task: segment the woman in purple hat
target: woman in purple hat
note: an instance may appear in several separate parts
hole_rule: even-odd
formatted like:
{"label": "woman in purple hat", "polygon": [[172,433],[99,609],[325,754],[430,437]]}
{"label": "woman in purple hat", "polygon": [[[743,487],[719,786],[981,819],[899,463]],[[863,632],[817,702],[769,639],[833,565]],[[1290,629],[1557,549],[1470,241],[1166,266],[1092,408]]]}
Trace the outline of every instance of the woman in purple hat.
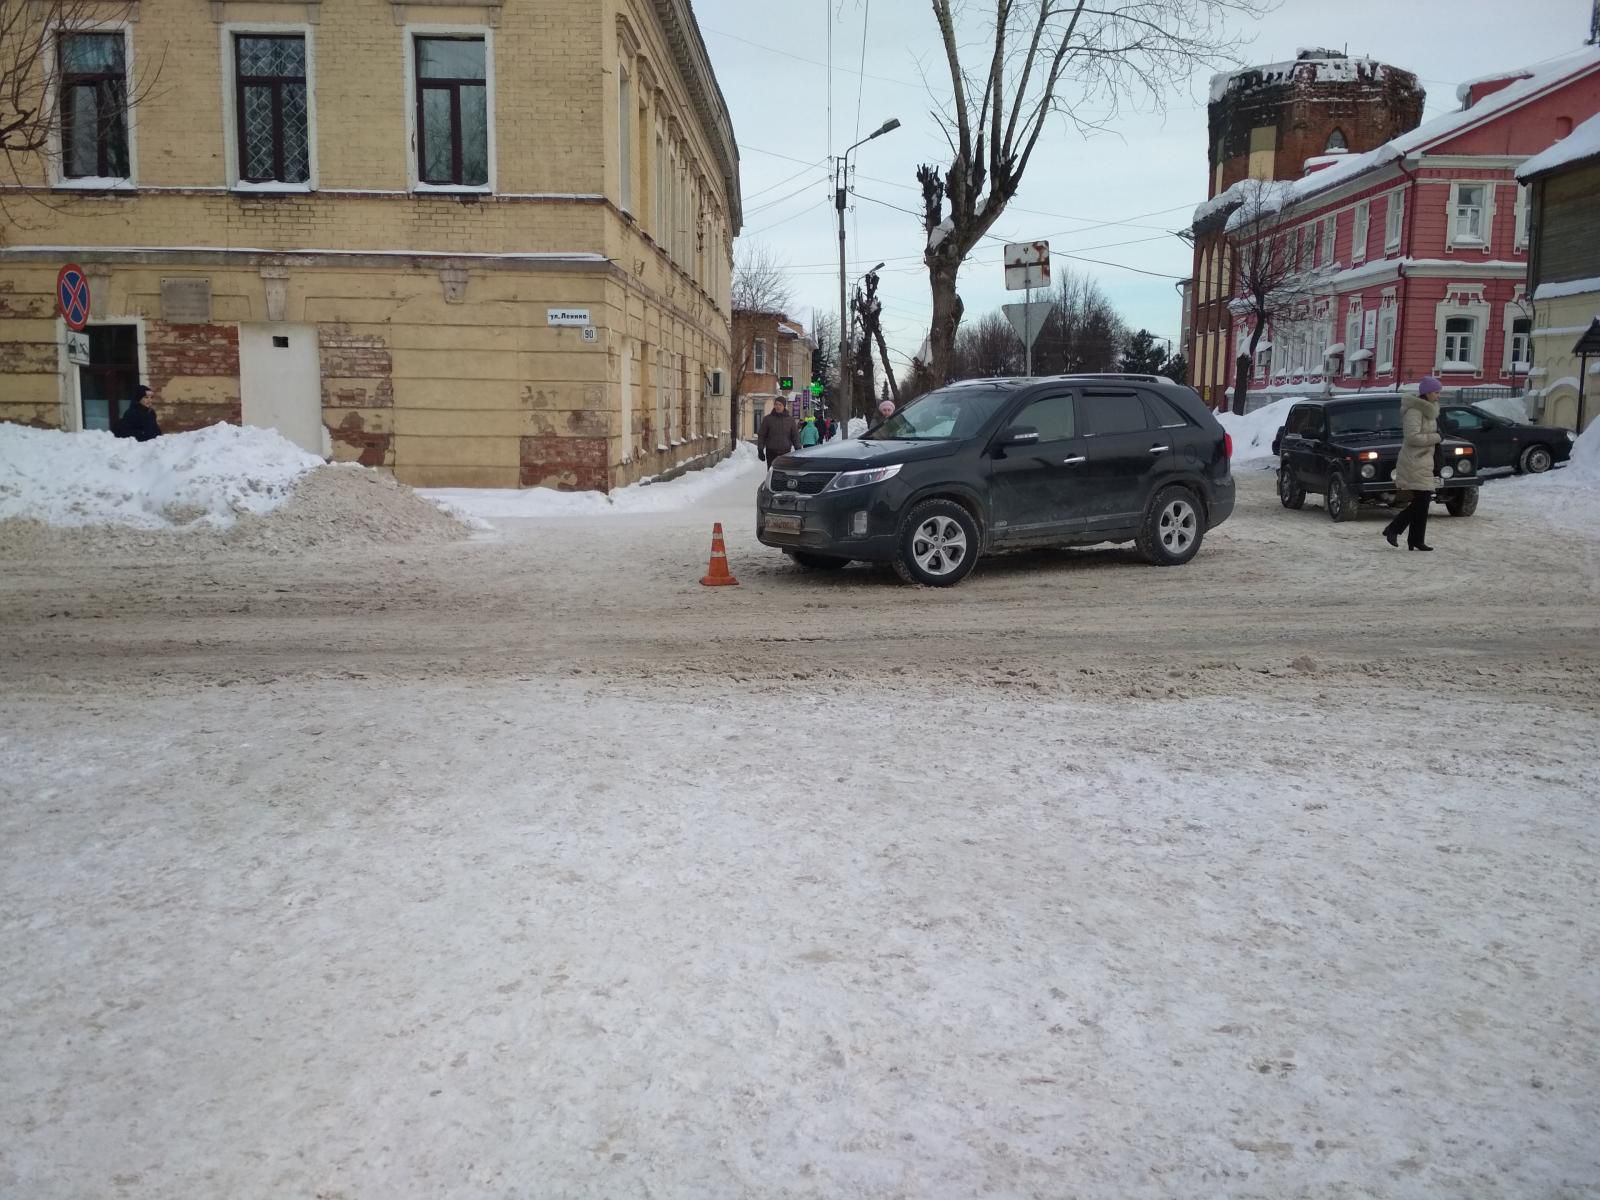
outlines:
{"label": "woman in purple hat", "polygon": [[1432,551],[1425,541],[1429,510],[1438,482],[1434,475],[1435,448],[1442,440],[1437,427],[1439,412],[1438,394],[1442,391],[1442,384],[1434,376],[1426,376],[1418,384],[1418,395],[1405,397],[1402,401],[1403,442],[1394,476],[1395,486],[1407,505],[1384,530],[1384,536],[1391,546],[1398,547],[1398,534],[1408,531],[1408,549],[1414,551]]}

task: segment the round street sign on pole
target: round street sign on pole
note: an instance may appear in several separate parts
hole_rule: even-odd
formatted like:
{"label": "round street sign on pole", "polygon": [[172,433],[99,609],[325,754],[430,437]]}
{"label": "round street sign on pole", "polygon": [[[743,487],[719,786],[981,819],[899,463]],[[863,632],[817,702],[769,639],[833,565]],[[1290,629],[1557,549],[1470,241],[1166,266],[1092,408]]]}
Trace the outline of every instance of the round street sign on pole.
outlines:
{"label": "round street sign on pole", "polygon": [[76,264],[69,263],[58,273],[57,288],[58,310],[67,327],[74,332],[81,332],[87,324],[90,316],[91,300],[89,282],[82,268]]}

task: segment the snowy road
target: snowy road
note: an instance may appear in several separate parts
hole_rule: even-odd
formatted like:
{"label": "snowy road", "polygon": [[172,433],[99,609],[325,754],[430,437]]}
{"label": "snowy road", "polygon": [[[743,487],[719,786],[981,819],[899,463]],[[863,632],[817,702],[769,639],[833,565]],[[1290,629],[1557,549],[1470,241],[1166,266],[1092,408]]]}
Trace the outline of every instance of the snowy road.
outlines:
{"label": "snowy road", "polygon": [[[873,570],[807,578],[754,549],[744,479],[682,513],[506,525],[500,540],[357,558],[23,566],[0,579],[0,1195],[34,1197],[736,1197],[1588,1196],[1600,1189],[1600,862],[1593,751],[1600,702],[1596,548],[1490,490],[1472,522],[1439,521],[1427,567],[1382,545],[1373,519],[1335,528],[1320,511],[1284,514],[1253,476],[1238,515],[1185,571],[1153,571],[1120,554],[1040,554],[990,563],[953,593],[908,590]],[[724,520],[741,589],[698,589],[710,519]]]}

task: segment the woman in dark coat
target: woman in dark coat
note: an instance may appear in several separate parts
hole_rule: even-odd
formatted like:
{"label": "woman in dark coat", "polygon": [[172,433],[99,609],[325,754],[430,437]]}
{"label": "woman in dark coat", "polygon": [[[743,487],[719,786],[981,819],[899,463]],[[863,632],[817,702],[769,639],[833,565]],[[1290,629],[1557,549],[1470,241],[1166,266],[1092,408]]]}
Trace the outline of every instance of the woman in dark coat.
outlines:
{"label": "woman in dark coat", "polygon": [[134,388],[132,397],[126,411],[112,423],[112,433],[119,438],[133,438],[141,443],[160,437],[161,432],[155,412],[144,401],[151,393],[151,389],[143,384]]}

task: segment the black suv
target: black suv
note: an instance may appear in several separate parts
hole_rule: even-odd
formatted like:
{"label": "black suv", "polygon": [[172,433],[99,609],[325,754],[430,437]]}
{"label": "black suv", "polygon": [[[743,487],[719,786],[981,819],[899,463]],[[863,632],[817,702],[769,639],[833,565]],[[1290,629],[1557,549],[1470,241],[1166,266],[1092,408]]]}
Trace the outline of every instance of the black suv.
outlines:
{"label": "black suv", "polygon": [[[1301,509],[1308,494],[1324,494],[1327,513],[1336,523],[1354,519],[1362,502],[1394,503],[1397,492],[1392,478],[1403,443],[1401,396],[1396,393],[1368,393],[1357,395],[1306,400],[1294,405],[1273,443],[1273,453],[1279,456],[1278,495],[1285,508]],[[1445,436],[1435,451],[1435,473],[1442,483],[1434,498],[1454,516],[1470,516],[1477,509],[1479,485],[1473,445]]]}
{"label": "black suv", "polygon": [[891,562],[906,582],[949,587],[967,576],[981,553],[1023,547],[1135,542],[1149,562],[1178,565],[1193,558],[1205,533],[1231,515],[1235,498],[1228,437],[1195,392],[1162,378],[1119,375],[975,380],[955,384],[917,398],[862,439],[824,444],[777,459],[758,493],[757,533],[761,543],[785,550],[800,566],[835,570],[854,560]]}

